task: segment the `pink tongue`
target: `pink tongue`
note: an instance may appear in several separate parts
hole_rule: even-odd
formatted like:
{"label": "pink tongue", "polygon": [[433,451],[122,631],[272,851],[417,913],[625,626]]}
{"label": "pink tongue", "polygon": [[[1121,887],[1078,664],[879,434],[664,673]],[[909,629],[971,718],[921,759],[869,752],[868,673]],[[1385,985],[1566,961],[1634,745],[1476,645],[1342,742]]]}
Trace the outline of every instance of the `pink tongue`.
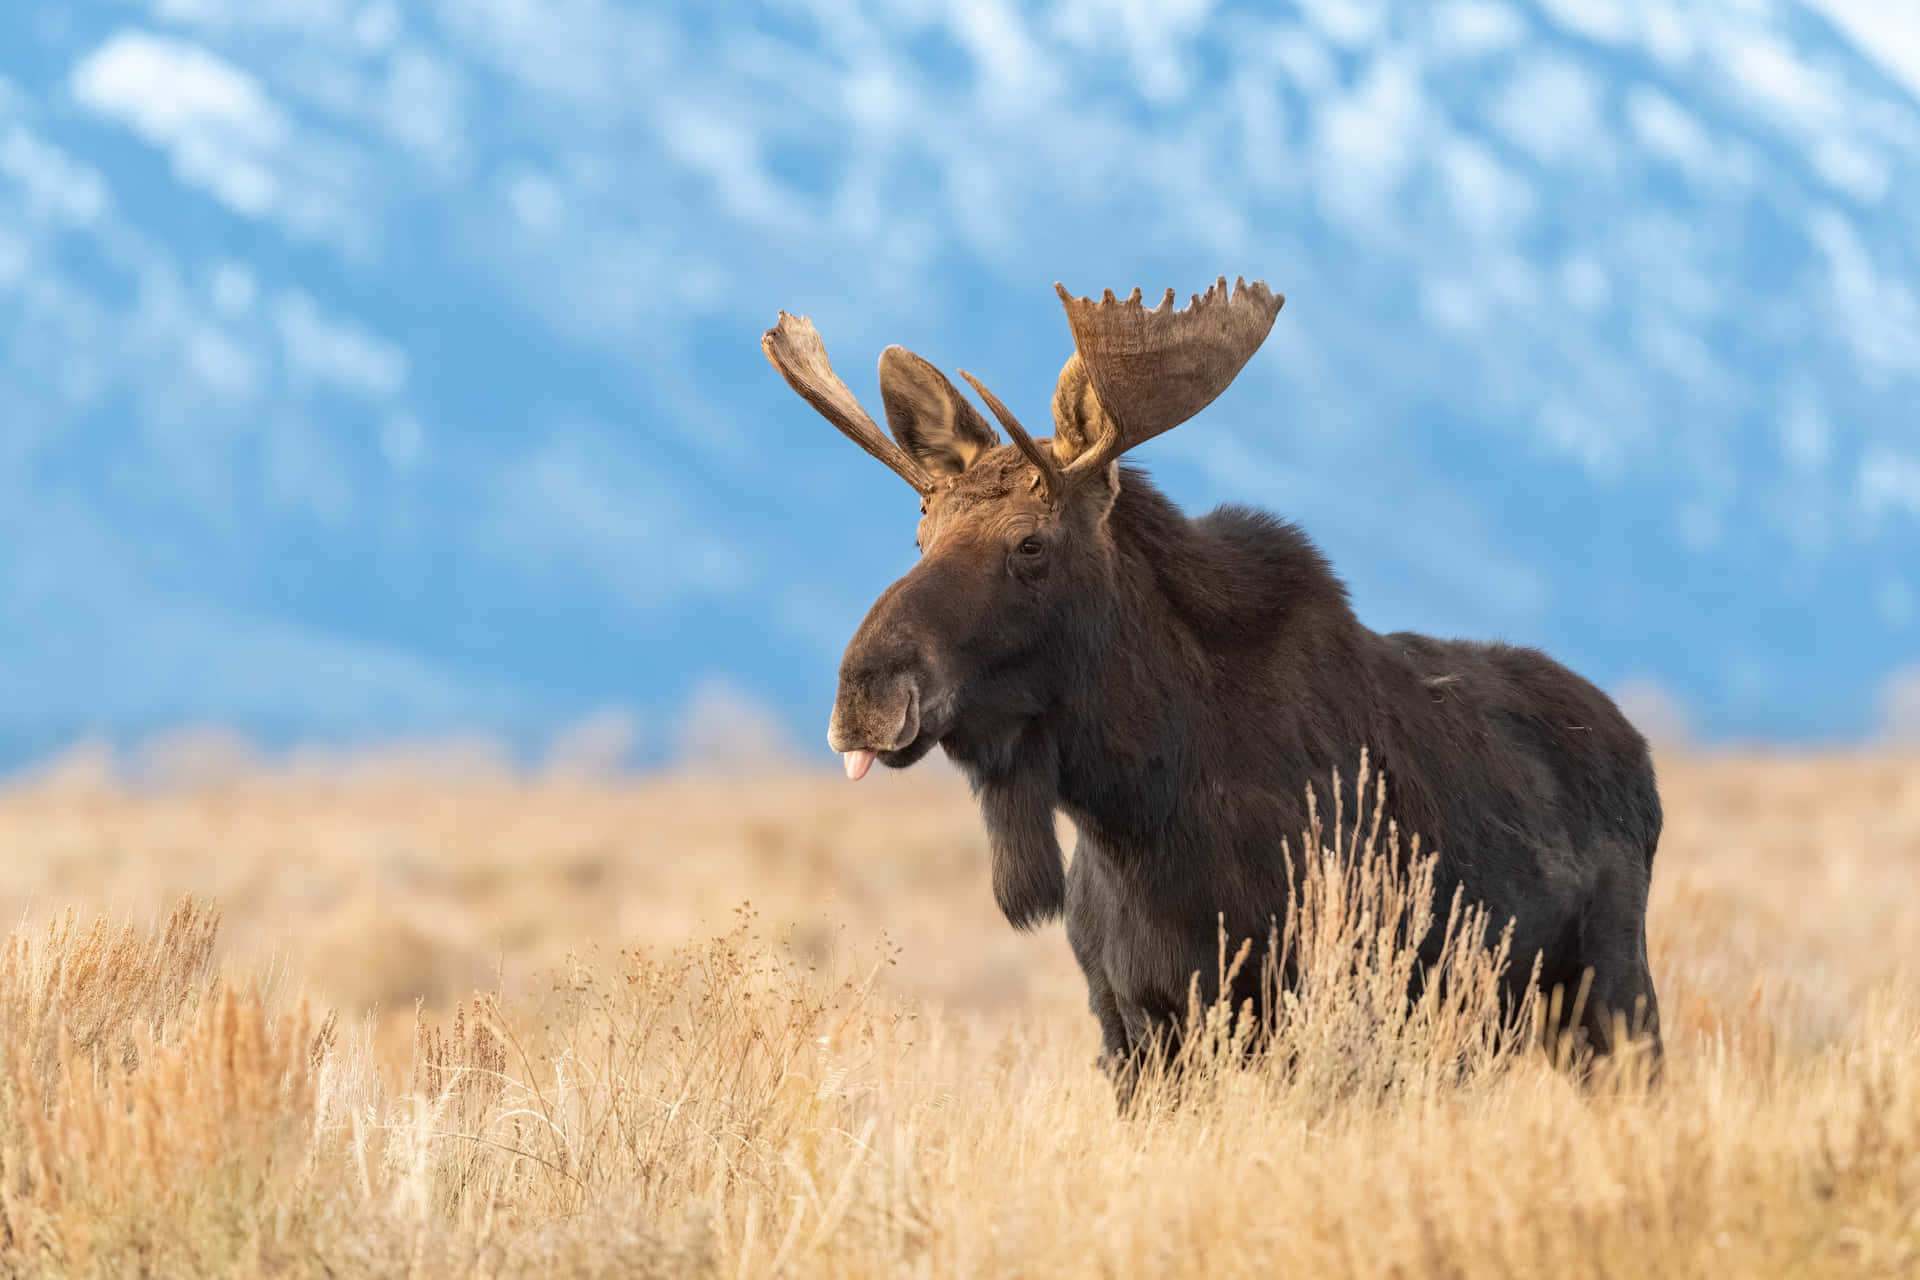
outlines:
{"label": "pink tongue", "polygon": [[864,777],[876,758],[875,752],[868,750],[857,750],[843,753],[843,758],[846,774],[851,780],[858,781]]}

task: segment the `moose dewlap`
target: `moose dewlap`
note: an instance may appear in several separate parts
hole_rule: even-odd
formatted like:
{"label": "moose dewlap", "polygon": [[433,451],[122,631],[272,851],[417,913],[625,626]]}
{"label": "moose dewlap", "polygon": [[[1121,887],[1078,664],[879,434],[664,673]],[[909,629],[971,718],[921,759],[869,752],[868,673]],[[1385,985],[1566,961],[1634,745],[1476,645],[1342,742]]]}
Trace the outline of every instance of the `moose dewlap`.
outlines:
{"label": "moose dewlap", "polygon": [[[1355,619],[1343,584],[1301,529],[1263,512],[1230,506],[1187,517],[1120,455],[1191,418],[1225,390],[1267,337],[1285,300],[1262,285],[1221,280],[1183,309],[1130,297],[1075,298],[1058,285],[1074,343],[1053,393],[1053,436],[1036,440],[981,382],[962,372],[1010,438],[1009,444],[934,365],[896,345],[880,356],[880,384],[890,440],[835,374],[811,322],[783,313],[762,341],[768,359],[803,399],[920,494],[919,563],[880,595],[846,649],[827,737],[857,781],[874,763],[906,768],[938,744],[972,781],[991,838],[993,891],[1010,922],[1023,929],[1063,914],[1121,1096],[1147,1057],[1176,1047],[1195,974],[1205,999],[1265,1000],[1257,964],[1219,990],[1219,932],[1263,946],[1285,910],[1309,820],[1303,782],[1327,794],[1334,770],[1366,749],[1390,781],[1381,816],[1438,850],[1436,900],[1482,904],[1494,932],[1513,922],[1510,997],[1521,998],[1536,967],[1543,988],[1561,988],[1596,1049],[1612,1050],[1625,1028],[1659,1048],[1656,997],[1646,958],[1644,913],[1662,814],[1647,743],[1601,690],[1533,648],[1372,632]],[[1054,811],[1065,810],[1081,834],[1068,872],[1054,837]]]}

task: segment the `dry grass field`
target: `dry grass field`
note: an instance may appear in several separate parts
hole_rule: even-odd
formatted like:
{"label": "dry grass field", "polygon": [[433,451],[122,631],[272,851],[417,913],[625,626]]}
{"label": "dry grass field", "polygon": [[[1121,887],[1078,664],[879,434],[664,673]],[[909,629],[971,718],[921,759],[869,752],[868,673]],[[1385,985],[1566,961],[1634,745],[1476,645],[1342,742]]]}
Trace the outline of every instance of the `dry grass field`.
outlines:
{"label": "dry grass field", "polygon": [[1468,956],[1452,1003],[1409,1010],[1386,993],[1404,956],[1368,921],[1326,899],[1301,928],[1316,960],[1289,1020],[1287,1058],[1213,1071],[1204,1046],[1187,1078],[1123,1120],[1092,1063],[1098,1040],[1060,927],[1016,936],[992,907],[980,823],[957,779],[935,767],[850,785],[831,775],[590,781],[380,770],[247,774],[146,791],[57,774],[0,791],[0,911],[13,929],[0,964],[0,1275],[874,1275],[1717,1276],[1920,1275],[1920,757],[1865,755],[1663,758],[1667,818],[1649,926],[1671,1056],[1657,1089],[1614,1078],[1579,1088],[1535,1051],[1499,1053]]}

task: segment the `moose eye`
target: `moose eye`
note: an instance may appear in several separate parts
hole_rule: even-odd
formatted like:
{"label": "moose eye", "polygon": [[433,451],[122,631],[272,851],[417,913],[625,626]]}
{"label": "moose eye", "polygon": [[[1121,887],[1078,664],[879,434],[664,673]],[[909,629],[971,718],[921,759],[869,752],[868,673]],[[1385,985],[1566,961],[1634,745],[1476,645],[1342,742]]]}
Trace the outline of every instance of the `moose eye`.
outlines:
{"label": "moose eye", "polygon": [[1021,556],[1030,557],[1039,555],[1043,550],[1043,545],[1040,539],[1030,535],[1022,540],[1017,547],[1017,551]]}

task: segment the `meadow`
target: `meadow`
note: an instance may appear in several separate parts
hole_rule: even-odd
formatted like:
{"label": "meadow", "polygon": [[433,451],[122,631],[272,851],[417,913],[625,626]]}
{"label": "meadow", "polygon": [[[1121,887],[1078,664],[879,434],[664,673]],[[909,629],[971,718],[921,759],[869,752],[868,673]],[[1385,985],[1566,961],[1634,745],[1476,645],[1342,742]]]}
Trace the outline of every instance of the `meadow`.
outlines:
{"label": "meadow", "polygon": [[1390,995],[1404,951],[1378,913],[1419,886],[1333,872],[1299,926],[1316,963],[1287,1020],[1288,1054],[1225,1070],[1236,1032],[1215,1011],[1190,1072],[1123,1119],[1094,1063],[1098,1036],[1060,926],[1016,935],[992,905],[982,828],[961,782],[938,765],[860,783],[804,771],[618,778],[383,761],[211,771],[134,783],[70,764],[0,790],[0,1170],[0,1275],[882,1275],[1723,1276],[1914,1275],[1920,1260],[1920,756],[1885,753],[1662,755],[1666,819],[1649,925],[1669,1057],[1655,1089],[1627,1070],[1578,1085],[1536,1048],[1504,1049],[1482,955],[1463,955],[1451,996],[1410,1010]]}

